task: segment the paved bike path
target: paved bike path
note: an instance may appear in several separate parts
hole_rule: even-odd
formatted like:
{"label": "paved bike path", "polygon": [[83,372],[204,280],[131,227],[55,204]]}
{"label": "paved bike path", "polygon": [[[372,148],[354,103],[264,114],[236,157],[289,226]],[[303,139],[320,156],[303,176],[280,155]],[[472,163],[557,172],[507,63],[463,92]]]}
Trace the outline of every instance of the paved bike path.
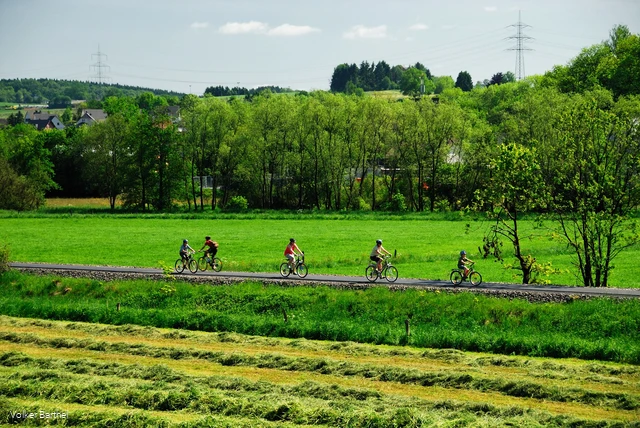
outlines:
{"label": "paved bike path", "polygon": [[[404,278],[400,277],[392,284],[380,278],[374,284],[385,286],[391,285],[419,287],[456,288],[475,288],[500,291],[520,291],[538,293],[551,293],[581,295],[640,298],[640,289],[576,287],[542,285],[531,285],[500,283],[484,283],[475,287],[468,283],[464,283],[458,286],[454,286],[448,281]],[[279,273],[248,272],[231,272],[227,271],[217,272],[208,271],[193,274],[187,271],[180,274],[173,273],[178,276],[202,276],[259,279],[341,283],[364,284],[372,284],[363,276],[359,277],[351,276],[310,274],[303,279],[292,275],[288,278],[282,278]],[[10,266],[23,269],[39,269],[89,271],[123,273],[150,274],[162,274],[163,270],[155,268],[100,266],[12,262]]]}

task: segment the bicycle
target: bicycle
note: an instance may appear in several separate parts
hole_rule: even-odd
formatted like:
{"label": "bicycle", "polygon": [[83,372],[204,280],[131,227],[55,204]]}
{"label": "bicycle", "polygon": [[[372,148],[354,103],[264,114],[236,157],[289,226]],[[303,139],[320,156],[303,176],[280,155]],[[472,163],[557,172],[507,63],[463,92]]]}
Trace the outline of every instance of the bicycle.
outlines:
{"label": "bicycle", "polygon": [[212,257],[209,255],[207,256],[203,256],[198,259],[197,265],[198,269],[204,272],[210,267],[214,272],[220,272],[222,267],[222,261],[217,257]]}
{"label": "bicycle", "polygon": [[468,281],[474,286],[479,286],[482,282],[482,275],[478,272],[474,270],[473,265],[476,263],[471,263],[469,266],[469,273],[467,277],[463,279],[463,275],[464,271],[459,269],[452,269],[450,276],[451,283],[456,286],[461,284],[463,281]]}
{"label": "bicycle", "polygon": [[296,255],[295,260],[294,267],[293,269],[290,267],[288,262],[285,262],[280,265],[280,273],[283,277],[287,277],[294,272],[298,277],[303,278],[307,276],[308,272],[307,266],[304,262],[304,252],[300,255]]}
{"label": "bicycle", "polygon": [[198,269],[196,260],[192,256],[194,254],[190,252],[185,258],[180,258],[176,260],[175,265],[175,271],[178,273],[182,273],[187,267],[191,273],[196,273]]}
{"label": "bicycle", "polygon": [[392,265],[390,260],[392,256],[385,256],[382,261],[383,265],[381,272],[377,270],[377,264],[373,262],[366,267],[365,272],[365,277],[371,282],[375,282],[378,278],[385,279],[389,282],[395,282],[398,277],[398,271],[396,267]]}

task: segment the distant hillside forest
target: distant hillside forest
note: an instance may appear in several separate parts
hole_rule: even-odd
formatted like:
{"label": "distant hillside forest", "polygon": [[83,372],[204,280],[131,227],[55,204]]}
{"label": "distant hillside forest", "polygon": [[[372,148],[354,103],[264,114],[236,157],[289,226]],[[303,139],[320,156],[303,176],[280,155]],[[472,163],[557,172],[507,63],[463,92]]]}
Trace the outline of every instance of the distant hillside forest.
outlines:
{"label": "distant hillside forest", "polygon": [[101,84],[93,82],[86,82],[69,80],[43,79],[0,79],[0,102],[12,102],[24,104],[47,104],[54,108],[63,108],[70,105],[72,100],[99,100],[111,96],[124,97],[136,97],[145,92],[151,92],[157,96],[174,96],[180,98],[185,94],[178,92],[116,84]]}
{"label": "distant hillside forest", "polygon": [[[21,104],[47,104],[52,108],[65,108],[71,105],[72,100],[102,100],[110,96],[135,98],[146,92],[150,92],[157,96],[181,98],[186,94],[172,91],[116,84],[101,84],[93,82],[86,82],[66,80],[43,79],[0,79],[0,102],[13,102]],[[274,93],[294,92],[294,90],[277,86],[267,86],[250,89],[242,87],[232,87],[214,86],[206,88],[205,93],[214,96],[253,96],[267,89]]]}

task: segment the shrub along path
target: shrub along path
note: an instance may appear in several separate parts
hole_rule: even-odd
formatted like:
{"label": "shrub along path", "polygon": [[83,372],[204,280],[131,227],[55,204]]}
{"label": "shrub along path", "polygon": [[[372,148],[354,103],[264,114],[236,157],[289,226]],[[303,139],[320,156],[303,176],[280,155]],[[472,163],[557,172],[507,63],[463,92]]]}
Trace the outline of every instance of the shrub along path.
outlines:
{"label": "shrub along path", "polygon": [[491,426],[511,424],[521,426],[571,426],[596,423],[600,426],[633,426],[640,417],[640,367],[613,363],[490,355],[445,349],[439,350],[298,339],[269,338],[228,333],[210,333],[126,325],[120,326],[74,322],[50,321],[0,316],[0,421],[9,423],[12,410],[66,412],[69,424],[88,425],[114,423],[192,426],[205,423],[214,426],[232,425],[265,426],[299,424],[322,426],[401,426],[456,425]]}

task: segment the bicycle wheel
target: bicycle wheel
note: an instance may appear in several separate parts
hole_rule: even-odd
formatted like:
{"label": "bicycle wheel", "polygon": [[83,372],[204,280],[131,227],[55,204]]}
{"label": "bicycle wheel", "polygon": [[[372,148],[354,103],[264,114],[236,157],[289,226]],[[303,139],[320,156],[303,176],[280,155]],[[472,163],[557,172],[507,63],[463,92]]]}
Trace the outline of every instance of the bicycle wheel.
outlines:
{"label": "bicycle wheel", "polygon": [[181,273],[184,271],[185,267],[182,261],[182,259],[178,259],[175,263],[175,270],[177,273]]}
{"label": "bicycle wheel", "polygon": [[297,274],[300,278],[304,278],[307,276],[308,272],[306,265],[303,263],[302,263],[298,265],[296,270]]}
{"label": "bicycle wheel", "polygon": [[480,273],[475,271],[471,273],[469,278],[471,283],[473,286],[477,286],[481,284],[482,282],[482,277]]}
{"label": "bicycle wheel", "polygon": [[207,270],[208,264],[208,263],[205,257],[204,256],[199,258],[197,263],[198,265],[198,269],[204,272],[205,271]]}
{"label": "bicycle wheel", "polygon": [[280,265],[280,274],[285,278],[289,276],[291,272],[289,267],[288,263],[285,262]]}
{"label": "bicycle wheel", "polygon": [[212,262],[212,269],[216,272],[220,272],[222,267],[222,263],[220,259],[216,257],[215,257]]}
{"label": "bicycle wheel", "polygon": [[398,276],[398,271],[396,267],[394,266],[388,266],[386,270],[386,280],[389,282],[394,282],[397,280]]}
{"label": "bicycle wheel", "polygon": [[452,284],[455,285],[460,285],[462,282],[462,273],[458,270],[454,270],[451,272],[450,279]]}
{"label": "bicycle wheel", "polygon": [[191,259],[188,264],[188,268],[191,273],[196,273],[198,270],[198,264],[196,260],[192,259]]}
{"label": "bicycle wheel", "polygon": [[365,270],[365,277],[371,282],[377,281],[378,275],[375,265],[369,265]]}

